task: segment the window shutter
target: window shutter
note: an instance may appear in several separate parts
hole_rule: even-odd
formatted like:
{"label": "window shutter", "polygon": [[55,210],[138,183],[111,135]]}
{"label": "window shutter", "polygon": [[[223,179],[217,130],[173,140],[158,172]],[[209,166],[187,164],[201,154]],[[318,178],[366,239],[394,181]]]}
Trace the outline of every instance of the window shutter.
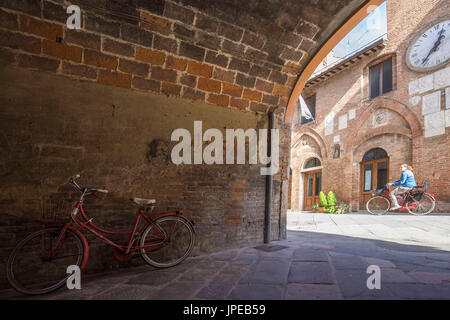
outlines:
{"label": "window shutter", "polygon": [[372,99],[380,95],[380,65],[377,65],[370,68],[370,98]]}
{"label": "window shutter", "polygon": [[382,69],[383,73],[382,84],[382,90],[383,94],[390,92],[393,88],[392,69],[392,59],[389,59],[383,63]]}

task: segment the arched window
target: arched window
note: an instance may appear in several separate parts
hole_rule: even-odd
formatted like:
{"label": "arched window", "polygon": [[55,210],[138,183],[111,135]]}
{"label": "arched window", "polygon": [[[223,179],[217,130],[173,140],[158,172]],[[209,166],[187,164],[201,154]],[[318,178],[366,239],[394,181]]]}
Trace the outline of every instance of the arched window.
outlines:
{"label": "arched window", "polygon": [[380,148],[376,148],[369,150],[364,156],[361,162],[364,162],[388,158],[386,151]]}
{"label": "arched window", "polygon": [[321,163],[319,159],[317,158],[313,158],[309,160],[305,163],[304,169],[307,169],[321,166]]}

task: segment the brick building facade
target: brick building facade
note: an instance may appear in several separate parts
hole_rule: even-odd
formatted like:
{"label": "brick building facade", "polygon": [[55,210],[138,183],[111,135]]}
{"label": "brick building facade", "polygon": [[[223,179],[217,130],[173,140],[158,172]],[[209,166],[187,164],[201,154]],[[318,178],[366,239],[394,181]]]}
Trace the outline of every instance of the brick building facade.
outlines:
{"label": "brick building facade", "polygon": [[[413,166],[418,184],[422,183],[427,177],[430,181],[430,190],[438,199],[435,211],[448,211],[450,207],[450,172],[448,165],[450,158],[450,139],[449,134],[450,118],[450,68],[447,63],[436,70],[425,72],[412,71],[406,64],[406,52],[413,38],[433,23],[449,17],[450,5],[448,1],[430,0],[407,1],[387,0],[387,40],[372,44],[348,59],[309,80],[302,94],[306,100],[314,95],[316,120],[303,124],[298,109],[294,118],[292,137],[291,169],[292,173],[291,186],[292,190],[290,206],[296,210],[308,210],[316,200],[316,192],[333,190],[339,200],[350,204],[352,210],[365,210],[364,204],[370,194],[369,190],[387,181],[392,182],[398,179],[401,173],[399,167],[404,162]],[[392,72],[392,83],[381,83],[389,88],[375,97],[371,97],[370,71],[377,65]]]}

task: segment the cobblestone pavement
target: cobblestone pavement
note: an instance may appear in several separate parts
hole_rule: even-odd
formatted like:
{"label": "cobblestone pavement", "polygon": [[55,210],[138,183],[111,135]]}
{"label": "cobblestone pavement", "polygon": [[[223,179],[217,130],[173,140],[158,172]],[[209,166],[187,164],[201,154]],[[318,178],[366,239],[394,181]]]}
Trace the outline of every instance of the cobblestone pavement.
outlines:
{"label": "cobblestone pavement", "polygon": [[[181,264],[170,269],[156,270],[147,266],[118,271],[111,274],[83,280],[82,289],[70,291],[65,287],[54,293],[32,298],[45,299],[450,299],[450,214],[438,214],[422,217],[417,217],[404,214],[392,214],[379,217],[361,213],[353,213],[342,215],[288,212],[288,240],[276,241],[268,245],[235,249],[207,255],[189,258]],[[369,276],[366,272],[368,265],[378,265],[381,270],[381,289],[368,290],[366,283]],[[3,298],[25,298],[17,295],[4,296]]]}

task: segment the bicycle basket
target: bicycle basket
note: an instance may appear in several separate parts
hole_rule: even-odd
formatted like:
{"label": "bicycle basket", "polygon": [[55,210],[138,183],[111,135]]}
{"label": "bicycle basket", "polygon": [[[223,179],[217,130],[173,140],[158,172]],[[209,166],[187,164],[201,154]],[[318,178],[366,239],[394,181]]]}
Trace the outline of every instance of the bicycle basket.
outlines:
{"label": "bicycle basket", "polygon": [[385,189],[383,188],[378,188],[380,189],[375,189],[373,193],[375,195],[382,195]]}
{"label": "bicycle basket", "polygon": [[75,203],[74,200],[68,199],[45,198],[41,200],[40,206],[41,208],[41,218],[42,222],[51,223],[64,223],[68,221],[71,211],[73,208]]}

